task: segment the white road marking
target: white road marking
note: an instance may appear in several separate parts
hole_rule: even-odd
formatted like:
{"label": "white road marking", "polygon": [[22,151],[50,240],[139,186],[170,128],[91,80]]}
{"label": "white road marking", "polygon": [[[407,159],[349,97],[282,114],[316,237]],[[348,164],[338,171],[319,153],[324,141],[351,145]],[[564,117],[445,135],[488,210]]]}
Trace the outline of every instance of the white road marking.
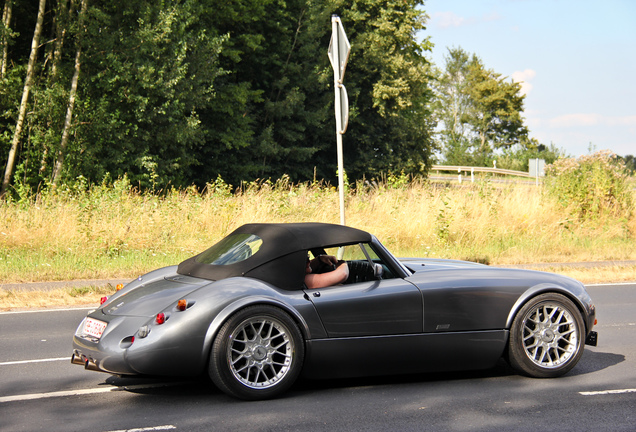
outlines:
{"label": "white road marking", "polygon": [[97,306],[93,307],[74,308],[56,309],[46,309],[30,310],[12,311],[0,312],[0,315],[19,314],[31,313],[54,312],[61,312],[76,311],[89,310],[93,310],[97,309]]}
{"label": "white road marking", "polygon": [[172,430],[176,429],[176,427],[172,425],[161,425],[163,426],[148,427],[142,428],[138,428],[122,430],[108,431],[109,432],[138,432],[153,431]]}
{"label": "white road marking", "polygon": [[72,396],[96,394],[118,391],[123,391],[153,388],[165,387],[179,385],[184,383],[160,383],[156,384],[143,384],[120,387],[111,387],[88,389],[83,389],[42,393],[18,395],[0,397],[0,403],[21,401],[34,400],[49,398],[65,397]]}
{"label": "white road marking", "polygon": [[598,325],[594,327],[613,327],[636,326],[636,323],[617,323],[615,324]]}
{"label": "white road marking", "polygon": [[44,362],[65,361],[69,361],[70,363],[70,356],[68,357],[59,358],[37,359],[32,360],[14,361],[0,362],[0,366],[14,365],[21,364],[37,363]]}
{"label": "white road marking", "polygon": [[602,283],[590,284],[586,284],[584,285],[588,287],[591,286],[625,286],[636,285],[636,282],[623,282],[619,283]]}
{"label": "white road marking", "polygon": [[588,396],[606,395],[613,394],[621,394],[632,393],[636,393],[636,389],[622,389],[620,390],[613,390],[597,391],[583,392],[579,392],[581,395]]}

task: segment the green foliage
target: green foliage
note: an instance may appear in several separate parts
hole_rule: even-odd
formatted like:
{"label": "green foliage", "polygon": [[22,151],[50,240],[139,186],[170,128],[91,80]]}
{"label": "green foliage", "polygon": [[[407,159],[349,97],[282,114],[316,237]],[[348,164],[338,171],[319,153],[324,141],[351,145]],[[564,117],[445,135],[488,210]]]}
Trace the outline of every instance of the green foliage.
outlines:
{"label": "green foliage", "polygon": [[344,137],[344,151],[347,170],[351,178],[376,177],[383,172],[404,170],[408,174],[422,173],[431,162],[433,147],[431,136],[433,127],[430,109],[431,91],[429,86],[430,76],[430,67],[424,55],[432,46],[427,37],[419,44],[414,34],[425,27],[426,16],[422,8],[422,2],[413,0],[356,0],[349,2],[339,1],[334,3],[334,12],[341,16],[352,47],[344,83],[348,92],[351,109],[349,129]]}
{"label": "green foliage", "polygon": [[453,165],[465,165],[490,166],[495,156],[495,150],[508,148],[517,144],[527,143],[528,130],[524,125],[521,115],[525,96],[520,93],[521,89],[520,84],[510,81],[485,67],[481,59],[474,54],[470,54],[460,48],[451,48],[443,70],[436,70],[435,95],[435,113],[441,126],[438,136],[446,163]]}
{"label": "green foliage", "polygon": [[559,149],[553,144],[546,146],[539,144],[537,140],[533,139],[523,144],[517,144],[503,150],[501,154],[496,155],[497,167],[500,168],[528,172],[530,159],[544,159],[546,164],[552,164],[558,159],[565,156],[564,149]]}
{"label": "green foliage", "polygon": [[188,180],[190,170],[200,164],[195,151],[203,143],[205,132],[201,126],[200,112],[208,107],[213,99],[215,79],[225,73],[218,65],[217,60],[226,37],[211,35],[201,17],[205,4],[191,0],[177,3],[169,1],[154,2],[142,1],[123,4],[119,2],[105,2],[90,10],[89,35],[86,39],[87,60],[84,69],[91,80],[84,80],[82,88],[85,102],[81,115],[91,124],[82,130],[80,169],[91,178],[102,177],[106,172],[118,177],[127,172],[132,181],[143,187],[164,187],[169,183],[182,184]]}
{"label": "green foliage", "polygon": [[634,209],[633,195],[630,189],[626,167],[622,160],[609,151],[601,151],[593,154],[582,156],[576,159],[559,159],[554,164],[546,166],[546,192],[557,199],[565,207],[569,208],[573,216],[583,219],[592,219],[602,216],[611,216],[627,220],[631,216]]}
{"label": "green foliage", "polygon": [[442,204],[436,218],[436,228],[437,238],[440,243],[444,245],[449,243],[451,235],[450,226],[453,220],[452,212],[451,209],[450,200],[447,194],[445,194],[439,197]]}
{"label": "green foliage", "polygon": [[623,157],[622,157],[627,169],[628,169],[631,175],[632,175],[636,174],[636,157],[633,155],[627,155]]}

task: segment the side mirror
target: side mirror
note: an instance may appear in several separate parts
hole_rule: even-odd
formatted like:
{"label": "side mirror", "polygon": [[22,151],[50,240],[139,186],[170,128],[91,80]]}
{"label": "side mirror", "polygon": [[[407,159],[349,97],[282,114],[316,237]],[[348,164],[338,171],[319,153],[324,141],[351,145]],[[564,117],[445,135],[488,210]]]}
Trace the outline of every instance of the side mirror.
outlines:
{"label": "side mirror", "polygon": [[378,280],[382,279],[383,272],[383,268],[381,264],[376,264],[378,263],[374,264],[374,278]]}

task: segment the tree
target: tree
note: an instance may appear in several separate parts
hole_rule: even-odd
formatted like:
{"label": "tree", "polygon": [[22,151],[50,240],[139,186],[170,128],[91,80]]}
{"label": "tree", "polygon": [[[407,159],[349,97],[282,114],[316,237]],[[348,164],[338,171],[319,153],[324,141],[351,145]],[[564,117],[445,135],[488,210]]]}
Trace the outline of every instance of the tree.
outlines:
{"label": "tree", "polygon": [[[345,138],[345,164],[350,180],[387,172],[423,173],[432,153],[430,102],[430,68],[423,54],[431,48],[428,39],[419,44],[415,34],[424,27],[426,17],[420,0],[238,0],[226,3],[217,0],[93,1],[81,12],[82,0],[58,0],[47,4],[41,31],[43,41],[33,63],[27,60],[29,38],[24,36],[36,17],[35,4],[27,0],[12,0],[14,21],[8,44],[7,72],[0,88],[0,157],[7,158],[17,124],[23,141],[12,153],[15,169],[13,180],[17,192],[73,182],[80,176],[92,183],[125,175],[142,188],[201,186],[220,175],[230,183],[288,175],[293,182],[324,178],[334,181],[336,173],[332,73],[327,55],[332,13],[340,13],[353,46],[346,79],[351,108],[349,129]],[[17,121],[24,108],[19,97],[29,64],[33,64],[29,82],[28,115]]]}
{"label": "tree", "polygon": [[46,0],[40,0],[39,5],[36,25],[33,36],[31,47],[31,53],[29,59],[22,97],[20,105],[18,118],[8,158],[2,185],[0,189],[0,200],[4,197],[7,192],[15,166],[16,156],[17,150],[19,145],[26,114],[27,105],[32,83],[39,44],[39,40],[42,32],[42,25],[44,18]]}
{"label": "tree", "polygon": [[449,49],[444,71],[437,71],[436,97],[436,107],[442,127],[438,136],[443,146],[446,161],[453,164],[465,164],[470,161],[474,164],[489,165],[495,150],[510,147],[527,141],[528,131],[524,124],[522,115],[525,95],[521,94],[520,84],[510,81],[484,66],[483,62],[475,55],[470,55],[460,48]]}
{"label": "tree", "polygon": [[164,1],[140,1],[124,3],[112,0],[100,2],[88,10],[87,33],[83,44],[85,53],[83,67],[87,78],[77,91],[83,102],[78,106],[83,125],[78,130],[75,146],[68,155],[75,160],[75,175],[81,174],[95,182],[109,174],[114,178],[127,174],[132,181],[144,187],[188,184],[193,176],[192,171],[202,161],[198,151],[207,131],[199,114],[208,107],[215,95],[214,80],[224,72],[218,66],[217,59],[225,37],[212,35],[203,18],[206,13],[211,13],[210,2],[188,0],[180,2]]}
{"label": "tree", "polygon": [[349,2],[339,1],[334,3],[334,12],[340,14],[352,46],[345,82],[349,95],[351,109],[349,129],[344,137],[345,168],[349,177],[354,179],[389,172],[424,173],[430,162],[433,149],[432,134],[433,124],[429,105],[432,94],[429,86],[430,66],[424,55],[432,46],[427,38],[418,44],[416,33],[424,29],[427,16],[422,8],[423,2],[415,0],[356,0]]}
{"label": "tree", "polygon": [[546,164],[551,164],[560,158],[567,157],[566,153],[563,149],[557,148],[554,144],[546,145],[541,144],[534,138],[522,143],[507,147],[499,154],[496,156],[497,166],[499,168],[528,172],[530,159],[544,159]]}
{"label": "tree", "polygon": [[[65,157],[65,153],[67,149],[73,114],[75,103],[80,70],[81,46],[81,38],[78,38],[74,67],[74,73],[72,79],[64,125],[58,153],[52,176],[52,184],[57,184],[60,178]],[[84,23],[88,0],[80,0],[81,5],[80,16],[80,28],[84,27]]]}
{"label": "tree", "polygon": [[2,55],[0,61],[0,79],[3,79],[6,73],[6,70],[8,58],[8,54],[9,42],[11,34],[10,24],[11,22],[13,7],[13,0],[6,0],[4,5],[2,17],[2,21],[0,29],[0,43],[2,47]]}
{"label": "tree", "polygon": [[350,179],[376,175],[390,170],[422,173],[432,151],[428,79],[428,64],[422,54],[431,47],[429,42],[417,43],[416,32],[424,28],[425,16],[418,1],[304,1],[257,1],[243,0],[219,8],[208,26],[230,36],[220,55],[221,66],[228,72],[216,81],[216,98],[202,115],[203,123],[210,127],[201,151],[206,164],[200,168],[204,179],[215,178],[218,172],[231,183],[258,178],[278,177],[285,172],[294,181],[309,180],[316,176],[334,181],[336,174],[335,135],[333,103],[333,77],[327,54],[331,32],[330,17],[334,12],[341,16],[352,47],[345,82],[350,102],[350,125],[344,140],[346,170]]}

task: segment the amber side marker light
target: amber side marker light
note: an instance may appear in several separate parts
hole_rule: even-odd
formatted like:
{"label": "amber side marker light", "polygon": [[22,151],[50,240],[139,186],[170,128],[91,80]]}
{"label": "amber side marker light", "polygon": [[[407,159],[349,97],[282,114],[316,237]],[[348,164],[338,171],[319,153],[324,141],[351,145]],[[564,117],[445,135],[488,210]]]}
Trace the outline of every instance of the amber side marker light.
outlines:
{"label": "amber side marker light", "polygon": [[124,285],[121,283],[120,283],[116,285],[116,291],[121,291],[119,290],[123,289]]}
{"label": "amber side marker light", "polygon": [[187,301],[186,299],[182,299],[178,301],[177,306],[177,310],[181,311],[185,311],[187,308]]}

